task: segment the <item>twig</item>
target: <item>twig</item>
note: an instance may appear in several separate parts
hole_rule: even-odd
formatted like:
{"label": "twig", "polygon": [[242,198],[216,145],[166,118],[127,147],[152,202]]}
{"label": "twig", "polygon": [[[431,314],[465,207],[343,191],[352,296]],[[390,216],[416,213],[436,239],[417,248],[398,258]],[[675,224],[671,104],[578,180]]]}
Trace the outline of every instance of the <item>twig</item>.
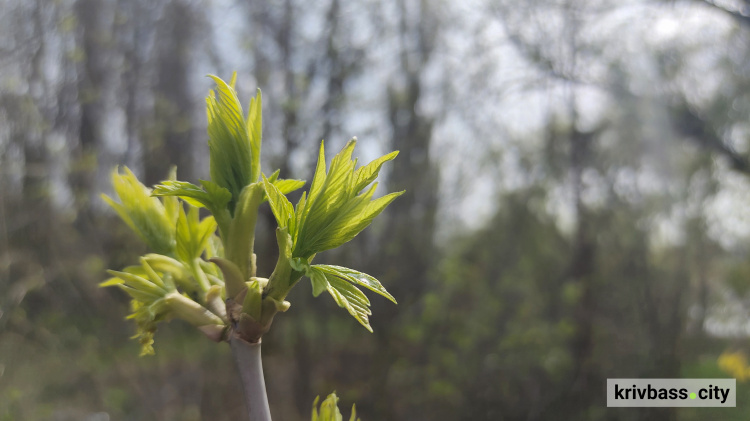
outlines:
{"label": "twig", "polygon": [[261,355],[261,343],[250,343],[240,338],[235,335],[231,335],[230,344],[241,379],[250,421],[271,421],[271,417],[267,397],[263,373]]}

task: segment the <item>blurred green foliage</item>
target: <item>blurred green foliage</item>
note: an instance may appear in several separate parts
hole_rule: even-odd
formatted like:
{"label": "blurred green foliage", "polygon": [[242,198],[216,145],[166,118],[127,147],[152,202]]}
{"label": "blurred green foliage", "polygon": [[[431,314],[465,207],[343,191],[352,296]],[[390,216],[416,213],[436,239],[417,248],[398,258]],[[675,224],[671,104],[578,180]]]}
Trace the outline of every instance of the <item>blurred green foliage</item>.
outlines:
{"label": "blurred green foliage", "polygon": [[[750,113],[747,17],[723,2],[606,2],[498,1],[472,3],[390,2],[235,2],[229,12],[208,1],[46,1],[4,2],[0,30],[4,40],[0,71],[0,420],[238,420],[244,412],[227,347],[215,346],[179,320],[169,323],[155,357],[138,360],[127,298],[119,290],[98,288],[105,268],[124,268],[149,251],[114,214],[103,211],[98,195],[109,191],[110,168],[125,162],[147,187],[163,181],[167,165],[177,165],[186,184],[163,182],[159,189],[179,189],[205,208],[238,200],[235,179],[257,176],[253,149],[224,158],[237,161],[237,172],[220,176],[231,197],[197,179],[211,173],[201,104],[194,103],[194,76],[241,61],[266,93],[265,127],[274,129],[261,158],[288,176],[311,173],[313,163],[304,160],[324,137],[328,145],[356,126],[385,144],[359,144],[371,157],[381,150],[401,150],[386,175],[387,191],[407,191],[346,249],[315,256],[323,266],[345,261],[377,277],[400,304],[373,299],[372,335],[339,313],[336,302],[311,297],[328,285],[319,279],[288,292],[296,310],[277,320],[263,342],[271,408],[278,420],[309,420],[311,397],[336,389],[364,420],[658,420],[749,419],[747,390],[741,384],[737,408],[663,409],[606,408],[602,389],[607,377],[725,377],[721,355],[749,352],[746,325],[749,279],[747,237],[742,231],[748,187],[747,117]],[[269,274],[277,261],[276,217],[268,205],[258,218],[258,270]],[[156,249],[176,253],[176,233],[157,234]],[[266,178],[285,194],[302,187],[299,180],[278,181],[278,174]],[[154,232],[138,218],[130,222],[145,237]],[[172,218],[154,199],[148,212]],[[240,39],[246,50],[232,51],[230,39]]]}

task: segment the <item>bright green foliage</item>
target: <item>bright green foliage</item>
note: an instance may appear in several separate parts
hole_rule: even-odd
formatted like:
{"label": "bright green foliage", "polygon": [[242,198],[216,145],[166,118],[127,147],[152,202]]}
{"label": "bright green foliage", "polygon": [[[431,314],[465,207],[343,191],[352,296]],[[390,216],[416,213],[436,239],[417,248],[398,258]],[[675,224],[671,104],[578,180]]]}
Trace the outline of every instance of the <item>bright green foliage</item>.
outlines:
{"label": "bright green foliage", "polygon": [[[107,271],[113,277],[99,285],[104,287],[116,286],[130,295],[132,299],[131,305],[132,313],[128,318],[136,322],[137,332],[135,336],[141,343],[141,356],[155,353],[152,346],[157,323],[171,316],[177,316],[202,329],[206,334],[221,335],[225,325],[223,309],[206,293],[210,287],[207,276],[200,266],[195,263],[195,259],[204,251],[210,237],[215,229],[215,223],[211,217],[198,221],[197,208],[192,207],[187,216],[182,208],[178,209],[176,258],[158,254],[150,254],[140,258],[140,266],[130,266],[121,271]],[[200,296],[199,303],[188,297],[186,293]],[[214,276],[214,283],[224,284],[221,280]],[[214,307],[214,312],[210,311],[205,307]]]}
{"label": "bright green foliage", "polygon": [[260,173],[260,162],[262,119],[261,107],[262,97],[259,89],[256,97],[251,100],[247,120],[244,116],[243,110],[234,88],[216,76],[210,75],[217,85],[216,92],[211,91],[206,100],[207,108],[210,161],[210,174],[213,182],[231,191],[230,212],[232,212],[242,190],[246,186],[258,180]]}
{"label": "bright green foliage", "polygon": [[316,269],[326,274],[330,278],[331,276],[343,279],[352,283],[362,286],[387,298],[396,304],[395,298],[390,294],[386,290],[377,279],[364,273],[351,269],[339,266],[331,265],[313,265],[310,269]]}
{"label": "bright green foliage", "polygon": [[114,190],[120,200],[120,204],[108,196],[103,194],[102,198],[114,208],[123,221],[145,241],[151,249],[160,254],[169,255],[173,254],[175,243],[175,222],[176,214],[168,211],[167,207],[159,199],[151,197],[151,190],[144,186],[126,166],[122,175],[116,168],[111,175]]}
{"label": "bright green foliage", "polygon": [[[311,421],[343,421],[343,417],[337,405],[339,399],[333,391],[321,404],[318,409],[319,396],[314,400]],[[361,421],[356,415],[356,406],[353,404],[351,415],[348,421]]]}
{"label": "bright green foliage", "polygon": [[363,286],[387,298],[396,303],[395,298],[385,290],[378,280],[371,276],[348,268],[330,265],[311,265],[306,268],[306,274],[311,280],[313,287],[313,295],[317,296],[325,290],[329,293],[340,307],[344,308],[367,329],[372,332],[372,328],[369,324],[368,317],[372,313],[369,309],[370,303],[366,296],[353,285]]}
{"label": "bright green foliage", "polygon": [[279,174],[281,170],[276,170],[268,179],[281,193],[286,194],[297,190],[305,185],[305,180],[287,179],[278,179]]}
{"label": "bright green foliage", "polygon": [[[272,209],[280,227],[288,227],[293,240],[292,255],[303,259],[308,259],[317,253],[337,247],[349,241],[370,224],[375,217],[403,192],[389,194],[377,199],[371,200],[377,185],[373,183],[384,163],[395,158],[398,152],[393,152],[382,157],[361,168],[355,170],[356,160],[352,160],[351,156],[357,140],[352,138],[346,145],[331,161],[330,169],[326,172],[324,145],[321,141],[318,162],[309,194],[301,198],[295,210],[278,189],[266,182],[266,189]],[[361,191],[371,184],[374,184],[366,191]]]}
{"label": "bright green foliage", "polygon": [[288,291],[303,274],[312,279],[313,295],[318,296],[323,290],[328,291],[339,306],[345,309],[366,328],[372,332],[368,319],[370,302],[355,285],[363,286],[395,302],[393,298],[374,277],[354,270],[338,266],[320,265],[311,266],[310,263],[317,253],[339,246],[351,240],[372,222],[401,192],[389,194],[377,199],[372,199],[376,187],[373,183],[384,163],[395,158],[398,152],[393,152],[377,159],[365,166],[355,169],[357,162],[350,157],[357,142],[354,138],[332,159],[330,168],[326,174],[324,146],[321,142],[318,162],[309,195],[303,194],[295,207],[277,187],[264,177],[264,185],[272,211],[281,230],[277,235],[281,252],[277,268],[269,281],[269,295],[282,300]]}
{"label": "bright green foliage", "polygon": [[210,181],[200,180],[202,188],[187,182],[168,180],[154,187],[153,196],[177,196],[193,206],[200,207],[205,207],[213,213],[218,213],[225,208],[232,198],[231,193],[225,188],[221,187]]}
{"label": "bright green foliage", "polygon": [[[392,193],[374,200],[375,181],[383,164],[395,158],[398,152],[392,152],[360,168],[352,158],[355,140],[350,141],[332,160],[327,172],[323,144],[310,190],[302,196],[295,208],[285,195],[305,185],[304,181],[279,179],[279,170],[267,177],[260,172],[261,126],[261,91],[251,102],[246,118],[234,89],[234,79],[228,84],[212,75],[217,87],[207,97],[208,128],[211,180],[196,185],[176,180],[174,172],[152,191],[141,184],[126,167],[125,174],[113,173],[113,184],[121,202],[104,197],[120,216],[155,252],[141,258],[141,265],[128,267],[120,272],[110,271],[112,277],[101,286],[117,286],[132,297],[132,318],[136,322],[143,355],[153,353],[153,337],[158,322],[172,318],[182,318],[216,341],[226,340],[229,331],[249,342],[257,342],[269,328],[276,313],[286,311],[291,304],[284,300],[290,289],[305,275],[311,278],[314,296],[326,291],[369,331],[370,301],[358,287],[366,288],[396,302],[375,277],[340,266],[310,264],[317,253],[340,246],[356,236],[401,193]],[[279,256],[275,269],[268,279],[255,276],[254,234],[259,207],[267,200],[278,223],[277,236]],[[212,214],[201,219],[199,213],[201,206]],[[323,403],[332,402],[335,409],[335,394]]]}
{"label": "bright green foliage", "polygon": [[[210,181],[200,180],[202,188],[191,183],[179,181],[167,180],[155,186],[152,195],[166,197],[178,197],[193,206],[207,208],[215,217],[221,231],[227,237],[231,217],[227,206],[232,199],[232,194],[226,189]],[[279,171],[275,171],[270,180],[284,195],[300,188],[306,183],[302,180],[284,179],[277,179]],[[263,201],[267,200],[263,191]]]}
{"label": "bright green foliage", "polygon": [[[100,286],[116,286],[130,295],[132,313],[128,318],[136,322],[137,332],[135,336],[141,343],[141,355],[153,354],[153,339],[157,323],[173,316],[181,318],[196,326],[212,338],[220,338],[225,328],[226,316],[221,294],[209,294],[212,284],[224,289],[220,273],[213,268],[203,266],[201,257],[210,247],[216,228],[216,221],[210,216],[200,221],[197,208],[188,204],[180,203],[176,197],[151,198],[151,190],[142,185],[128,168],[124,168],[125,174],[113,173],[113,184],[121,204],[106,196],[102,196],[117,211],[119,216],[156,252],[142,257],[139,266],[130,266],[121,271],[108,271],[112,277]],[[187,214],[183,206],[188,206]],[[198,298],[193,300],[188,294]],[[164,183],[177,183],[172,180]]]}
{"label": "bright green foliage", "polygon": [[178,219],[176,227],[176,236],[177,242],[176,249],[176,253],[179,258],[184,261],[191,261],[199,257],[205,248],[210,237],[215,231],[217,225],[213,217],[207,217],[199,222],[198,208],[190,206],[189,212],[185,215],[184,208],[179,209]]}
{"label": "bright green foliage", "polygon": [[107,271],[113,277],[101,284],[101,286],[116,286],[130,295],[132,299],[131,305],[132,313],[128,318],[135,320],[139,332],[135,336],[141,343],[141,355],[149,355],[154,353],[152,345],[157,322],[163,320],[171,313],[177,314],[197,327],[224,324],[221,319],[190,299],[181,295],[172,280],[173,272],[165,271],[160,275],[148,262],[148,258],[142,257],[140,266],[131,266],[121,272],[115,271]]}
{"label": "bright green foliage", "polygon": [[[377,183],[373,184],[383,164],[395,158],[398,153],[393,152],[383,156],[360,168],[356,168],[356,161],[351,158],[357,139],[352,139],[331,161],[330,168],[326,171],[324,144],[321,142],[318,161],[309,194],[303,194],[295,208],[276,187],[264,179],[264,184],[272,210],[279,226],[287,234],[283,237],[292,277],[298,277],[305,273],[312,281],[314,296],[327,290],[340,307],[344,308],[364,326],[372,332],[368,319],[371,314],[367,297],[355,285],[363,286],[395,302],[393,298],[374,277],[357,271],[339,266],[309,264],[317,253],[337,247],[351,240],[372,222],[375,217],[403,192],[391,193],[377,199],[372,199]],[[291,288],[297,280],[289,278],[286,288]],[[272,287],[275,280],[273,275],[269,281]]]}

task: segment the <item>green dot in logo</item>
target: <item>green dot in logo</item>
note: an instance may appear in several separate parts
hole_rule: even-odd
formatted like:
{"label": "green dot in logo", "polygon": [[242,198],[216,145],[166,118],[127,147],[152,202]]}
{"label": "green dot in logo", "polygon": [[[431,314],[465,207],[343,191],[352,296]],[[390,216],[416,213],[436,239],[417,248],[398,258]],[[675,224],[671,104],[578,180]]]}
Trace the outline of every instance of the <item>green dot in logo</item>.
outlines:
{"label": "green dot in logo", "polygon": [[690,399],[695,399],[696,397],[696,393],[692,392],[694,393],[690,393]]}

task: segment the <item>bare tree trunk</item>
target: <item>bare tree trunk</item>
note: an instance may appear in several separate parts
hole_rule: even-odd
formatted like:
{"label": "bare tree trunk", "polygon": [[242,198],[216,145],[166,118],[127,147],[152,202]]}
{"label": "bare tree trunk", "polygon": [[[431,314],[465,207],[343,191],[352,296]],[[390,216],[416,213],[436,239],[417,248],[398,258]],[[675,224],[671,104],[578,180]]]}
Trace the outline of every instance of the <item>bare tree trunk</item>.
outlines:
{"label": "bare tree trunk", "polygon": [[390,279],[389,289],[399,300],[399,309],[374,301],[373,307],[382,328],[376,329],[377,347],[375,371],[371,373],[375,408],[370,411],[382,419],[397,419],[405,415],[396,412],[391,403],[388,371],[381,368],[389,366],[398,356],[398,319],[411,309],[426,289],[435,254],[433,239],[438,198],[438,173],[430,159],[433,119],[420,113],[417,105],[422,98],[422,73],[430,59],[438,23],[428,3],[423,1],[416,5],[406,5],[410,0],[399,0],[400,22],[397,30],[400,41],[400,69],[389,89],[387,108],[392,134],[388,150],[400,150],[399,157],[392,164],[387,183],[389,191],[407,190],[385,213],[385,228],[380,241],[383,246],[372,258],[382,279]]}
{"label": "bare tree trunk", "polygon": [[80,106],[80,112],[77,141],[72,148],[71,156],[75,170],[69,173],[68,181],[76,201],[76,206],[80,214],[76,222],[77,229],[83,232],[89,233],[95,230],[90,223],[96,216],[90,192],[97,190],[97,175],[101,161],[100,156],[103,152],[100,146],[104,139],[103,125],[105,114],[105,105],[103,99],[106,87],[105,79],[107,74],[106,53],[103,44],[104,35],[107,31],[102,16],[107,3],[96,0],[78,0],[75,5],[75,11],[81,28],[78,43],[86,58],[79,64],[77,71],[77,95]]}
{"label": "bare tree trunk", "polygon": [[166,175],[165,163],[177,166],[179,179],[192,181],[194,177],[194,162],[193,158],[194,144],[193,129],[191,121],[193,103],[189,80],[189,74],[193,36],[198,20],[189,2],[174,0],[165,5],[163,19],[158,32],[155,49],[157,55],[155,59],[157,76],[155,98],[153,130],[144,147],[145,176],[144,181],[147,186],[163,180]]}

